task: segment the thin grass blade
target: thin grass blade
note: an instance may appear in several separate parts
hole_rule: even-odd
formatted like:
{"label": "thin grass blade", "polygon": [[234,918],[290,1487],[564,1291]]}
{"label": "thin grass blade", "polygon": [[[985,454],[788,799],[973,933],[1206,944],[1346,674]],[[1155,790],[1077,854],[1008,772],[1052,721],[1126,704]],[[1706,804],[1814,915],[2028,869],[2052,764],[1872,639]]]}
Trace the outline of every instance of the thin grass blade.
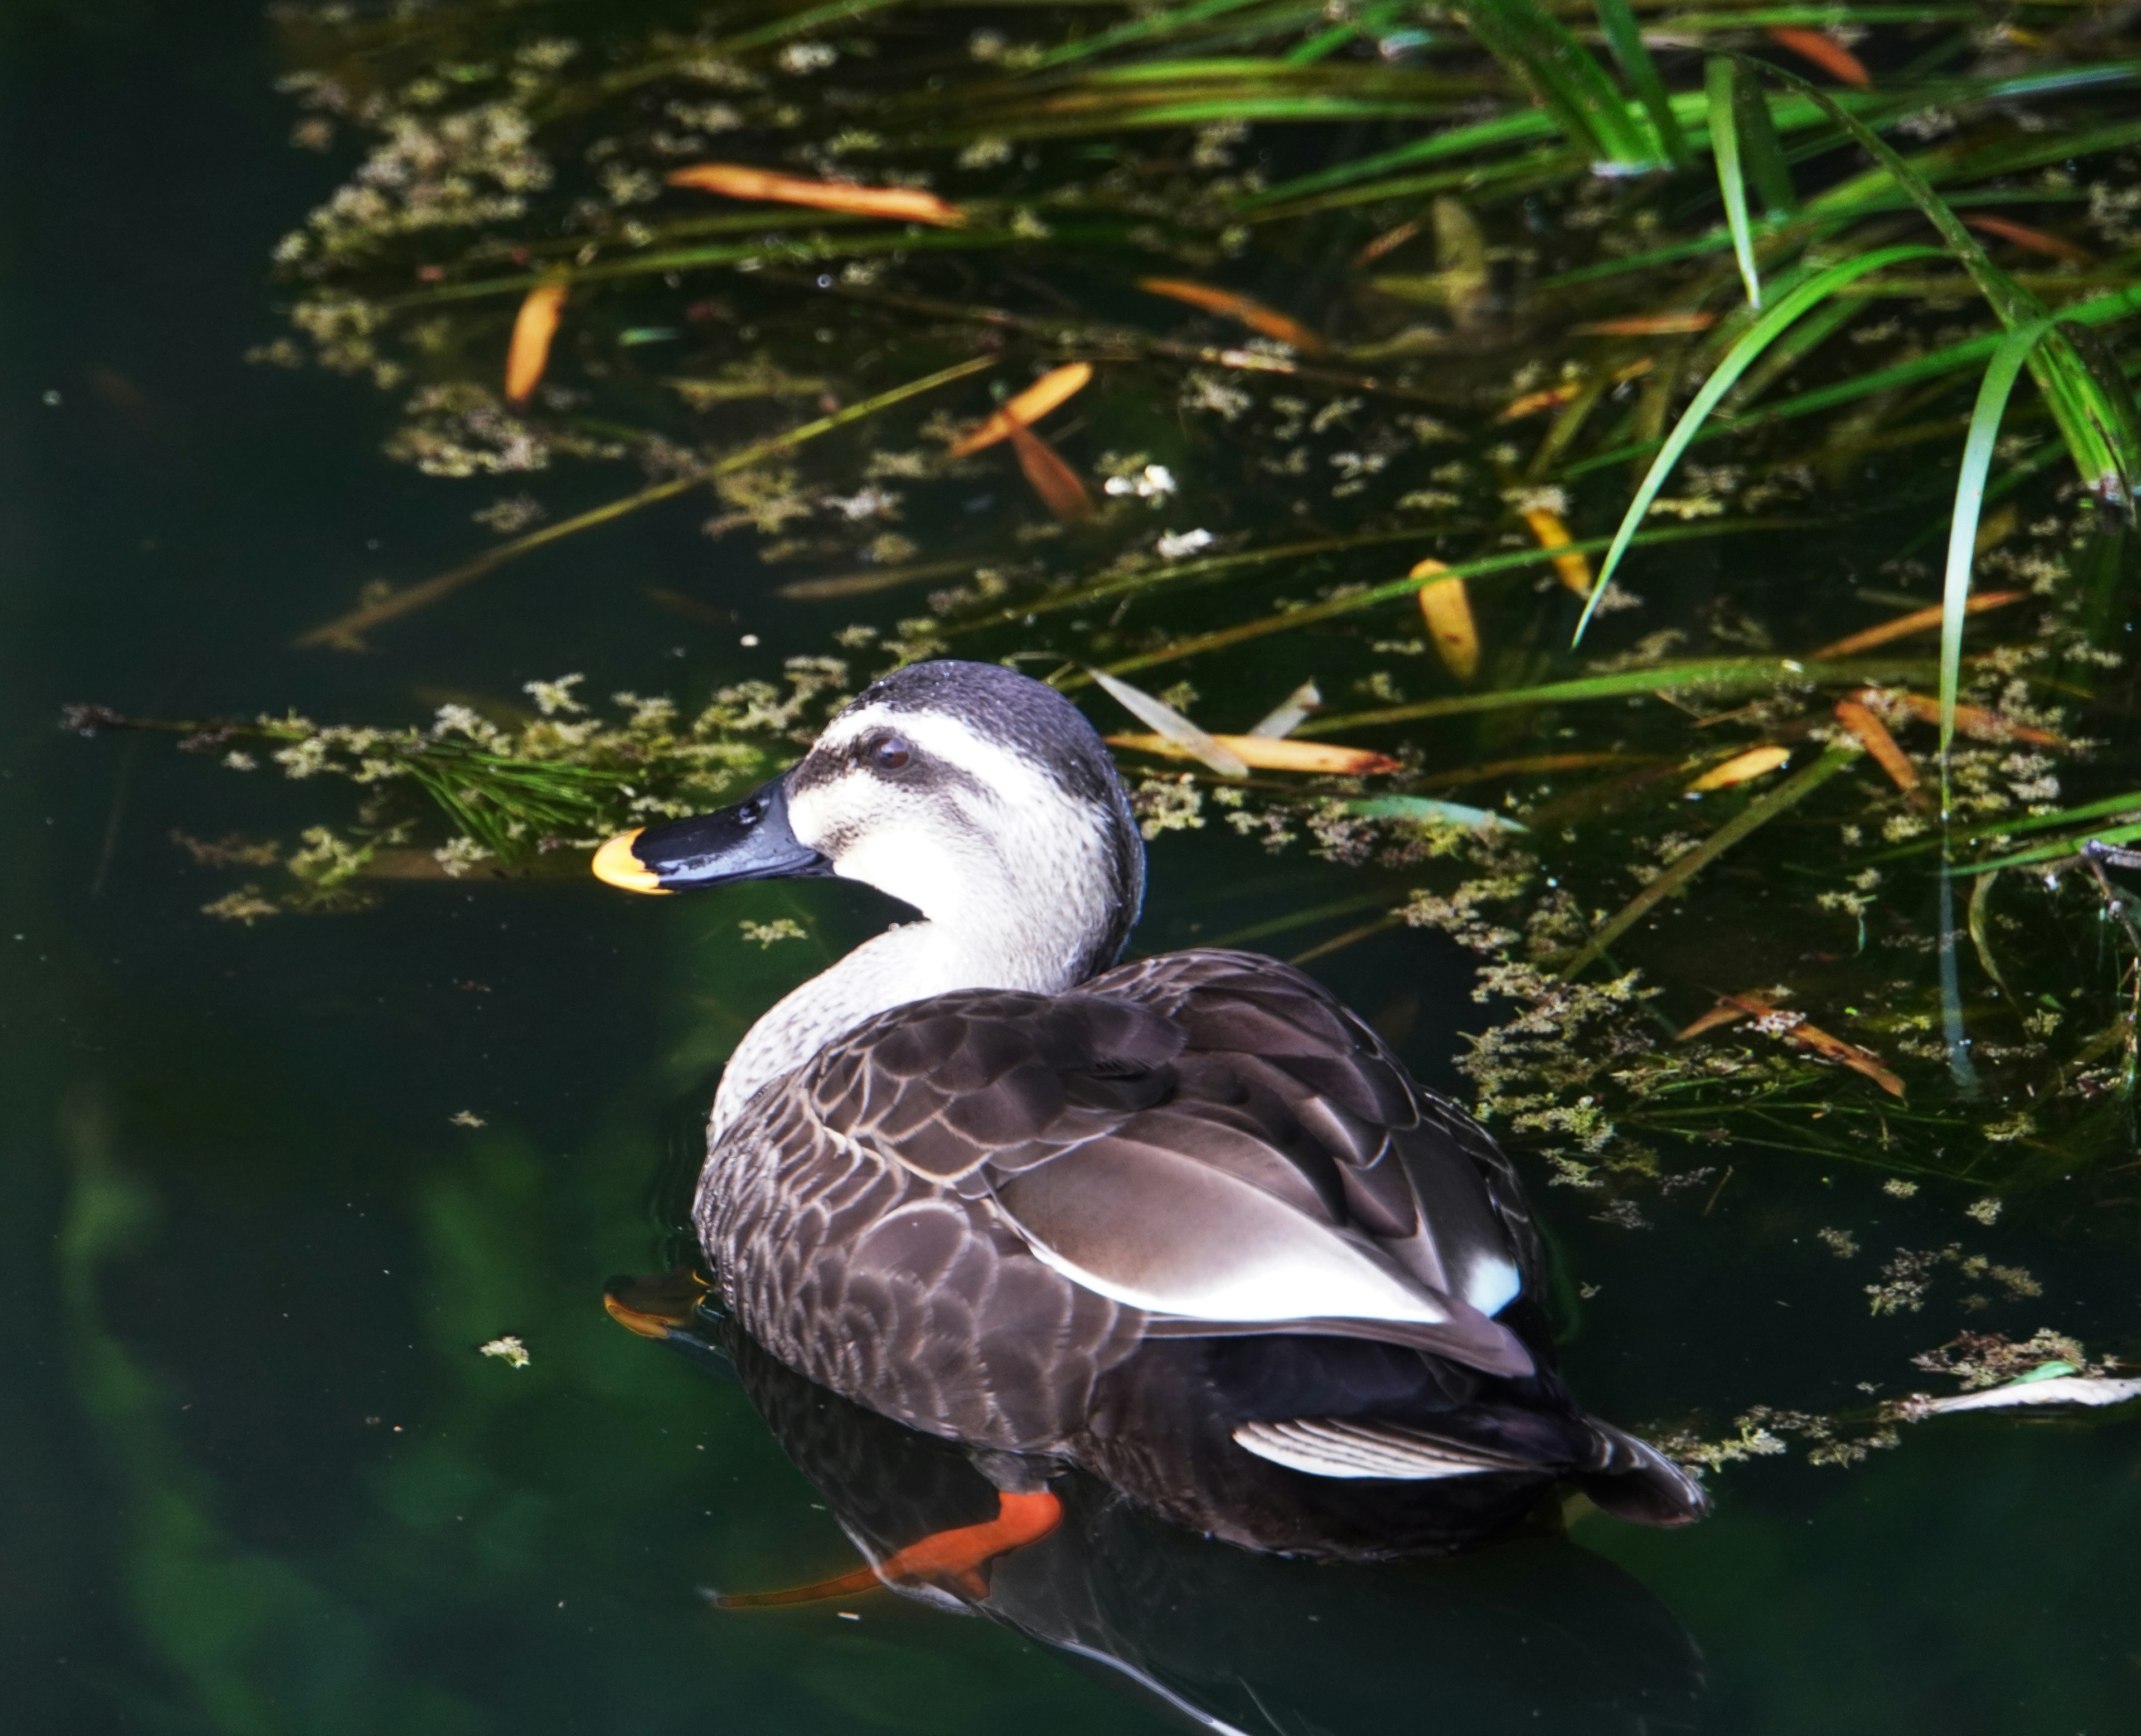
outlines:
{"label": "thin grass blade", "polygon": [[1666,439],[1614,538],[1571,642],[1579,642],[1622,558],[1669,474],[1711,411],[1773,341],[1803,315],[1842,287],[1894,263],[1940,256],[1938,249],[1920,245],[1902,245],[1880,248],[1825,269],[1797,287],[1762,315],[1725,355]]}
{"label": "thin grass blade", "polygon": [[1952,511],[1943,584],[1939,687],[1942,813],[1944,821],[1951,812],[1950,753],[1954,734],[1964,622],[1969,609],[1971,581],[1978,523],[1983,504],[1985,487],[2001,420],[2013,387],[2033,348],[2054,328],[2049,316],[2011,332],[1992,358],[1982,379],[1967,432]]}
{"label": "thin grass blade", "polygon": [[1607,42],[1630,86],[1642,106],[1666,157],[1678,170],[1691,165],[1692,155],[1656,64],[1646,47],[1629,0],[1596,0],[1597,10]]}
{"label": "thin grass blade", "polygon": [[1705,63],[1705,89],[1710,106],[1710,141],[1729,231],[1750,307],[1759,311],[1762,306],[1761,289],[1748,209],[1745,182],[1741,165],[1738,122],[1740,69],[1730,57],[1715,56]]}

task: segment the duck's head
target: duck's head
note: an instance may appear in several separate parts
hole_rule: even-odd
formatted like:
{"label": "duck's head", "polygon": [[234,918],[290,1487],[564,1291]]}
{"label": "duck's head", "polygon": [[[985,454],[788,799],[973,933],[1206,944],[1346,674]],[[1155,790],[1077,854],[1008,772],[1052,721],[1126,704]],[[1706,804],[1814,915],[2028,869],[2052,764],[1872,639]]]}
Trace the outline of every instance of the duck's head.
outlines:
{"label": "duck's head", "polygon": [[997,665],[942,660],[909,666],[872,685],[834,717],[802,760],[738,803],[711,814],[614,837],[596,854],[594,873],[613,885],[648,893],[678,892],[751,879],[829,874],[873,885],[977,946],[1016,949],[1043,976],[1072,984],[1114,961],[1128,937],[1141,903],[1144,863],[1138,828],[1105,745],[1077,709],[1053,688]]}

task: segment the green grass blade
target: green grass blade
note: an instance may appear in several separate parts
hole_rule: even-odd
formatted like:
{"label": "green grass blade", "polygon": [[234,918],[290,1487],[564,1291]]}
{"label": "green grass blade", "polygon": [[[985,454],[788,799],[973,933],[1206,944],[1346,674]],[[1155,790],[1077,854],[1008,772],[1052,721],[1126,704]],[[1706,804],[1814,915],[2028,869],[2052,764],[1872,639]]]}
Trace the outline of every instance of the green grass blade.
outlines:
{"label": "green grass blade", "polygon": [[1571,642],[1579,642],[1622,558],[1671,470],[1715,405],[1778,336],[1835,290],[1871,273],[1907,260],[1940,257],[1938,249],[1920,244],[1884,248],[1827,268],[1797,287],[1761,316],[1720,362],[1665,442],[1639,489],[1612,543]]}
{"label": "green grass blade", "polygon": [[1796,210],[1797,200],[1789,168],[1767,99],[1755,78],[1742,76],[1735,80],[1734,101],[1735,127],[1745,171],[1760,194],[1767,214],[1774,219],[1784,218]]}
{"label": "green grass blade", "polygon": [[1440,717],[1696,690],[1715,696],[1770,691],[1781,687],[1835,687],[1887,683],[1906,684],[1930,672],[1927,659],[1853,659],[1818,662],[1768,656],[1696,660],[1589,676],[1521,688],[1457,695],[1362,712],[1314,716],[1293,733],[1306,739],[1329,733]]}
{"label": "green grass blade", "polygon": [[[2141,473],[2141,443],[2121,439],[2120,417],[2070,342],[2055,332],[2050,338],[2030,345],[2028,361],[2085,485],[2101,497],[2130,498],[2129,479]],[[1819,89],[1791,74],[1765,68],[1816,103],[1878,162],[1937,231],[2011,332],[2045,314],[2044,305],[1996,265],[1952,209],[1903,158],[1861,120],[1848,113]]]}
{"label": "green grass blade", "polygon": [[1634,174],[1661,164],[1663,143],[1647,138],[1632,115],[1627,101],[1597,61],[1559,20],[1533,0],[1470,0],[1463,15],[1474,36],[1536,93],[1571,143],[1589,152],[1596,170]]}
{"label": "green grass blade", "polygon": [[1176,29],[1249,6],[1262,4],[1264,0],[1199,0],[1199,3],[1139,17],[1046,52],[1032,62],[1033,70],[1041,70],[1106,52],[1113,49],[1168,34]]}
{"label": "green grass blade", "polygon": [[1605,39],[1629,85],[1642,106],[1665,155],[1676,168],[1685,169],[1692,162],[1692,154],[1654,61],[1646,46],[1629,0],[1595,0]]}
{"label": "green grass blade", "polygon": [[1983,376],[1966,435],[1951,521],[1943,589],[1939,691],[1939,745],[1943,819],[1950,813],[1950,758],[1959,684],[1962,634],[1967,608],[1976,539],[1987,476],[2002,417],[2013,386],[2034,349],[2054,328],[2054,321],[2047,316],[2011,332],[1994,355]]}
{"label": "green grass blade", "polygon": [[1764,794],[1755,799],[1691,850],[1680,856],[1603,926],[1561,971],[1564,979],[1572,979],[1592,964],[1627,930],[1708,864],[1858,760],[1863,750],[1853,742],[1830,745],[1820,758]]}
{"label": "green grass blade", "polygon": [[1705,90],[1710,106],[1710,141],[1728,227],[1750,307],[1760,310],[1762,300],[1740,151],[1738,86],[1741,79],[1737,64],[1728,56],[1715,56],[1705,62]]}

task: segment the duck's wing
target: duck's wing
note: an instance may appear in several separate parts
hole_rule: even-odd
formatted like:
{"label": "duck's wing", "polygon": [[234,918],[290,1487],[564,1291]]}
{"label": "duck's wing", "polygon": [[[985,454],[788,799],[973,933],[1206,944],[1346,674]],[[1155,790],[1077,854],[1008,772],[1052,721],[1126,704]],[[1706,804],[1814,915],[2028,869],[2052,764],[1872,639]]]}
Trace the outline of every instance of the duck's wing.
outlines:
{"label": "duck's wing", "polygon": [[867,1021],[807,1068],[801,1094],[824,1135],[993,1209],[1043,1261],[1085,1288],[1147,1313],[1155,1333],[1327,1332],[1387,1340],[1429,1350],[1489,1373],[1521,1376],[1535,1365],[1517,1335],[1492,1317],[1526,1286],[1528,1223],[1509,1214],[1473,1144],[1492,1145],[1455,1112],[1439,1110],[1362,1025],[1301,972],[1248,954],[1179,953],[1103,975],[1077,993],[1052,997],[989,991],[939,996]]}

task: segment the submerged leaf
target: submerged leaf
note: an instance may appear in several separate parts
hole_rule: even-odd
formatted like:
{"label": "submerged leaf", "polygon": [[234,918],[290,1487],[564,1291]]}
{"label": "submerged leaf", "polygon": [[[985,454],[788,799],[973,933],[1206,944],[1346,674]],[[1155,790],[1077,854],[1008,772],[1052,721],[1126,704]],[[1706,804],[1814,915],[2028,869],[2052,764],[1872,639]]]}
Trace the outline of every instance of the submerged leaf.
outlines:
{"label": "submerged leaf", "polygon": [[1681,1040],[1733,1019],[1724,1012],[1756,1019],[1758,1029],[1858,1072],[1899,1099],[1907,1094],[1902,1079],[1875,1053],[1840,1038],[1807,1021],[1802,1015],[1778,1007],[1766,996],[1752,992],[1740,995],[1720,995],[1718,1007],[1678,1034]]}
{"label": "submerged leaf", "polygon": [[1858,89],[1873,89],[1873,81],[1867,68],[1848,47],[1831,36],[1810,29],[1786,27],[1770,27],[1764,32],[1772,41],[1828,72],[1839,81]]}
{"label": "submerged leaf", "polygon": [[1550,509],[1540,507],[1524,510],[1522,514],[1541,548],[1548,550],[1568,549],[1568,553],[1554,554],[1552,563],[1565,587],[1579,597],[1589,598],[1592,589],[1592,578],[1587,557],[1579,549],[1572,548],[1573,539],[1559,515]]}
{"label": "submerged leaf", "polygon": [[1322,338],[1302,323],[1248,297],[1189,280],[1159,278],[1138,278],[1136,286],[1145,292],[1233,319],[1253,330],[1307,353],[1318,353],[1328,348]]}
{"label": "submerged leaf", "polygon": [[1046,507],[1059,521],[1075,524],[1092,518],[1095,506],[1080,477],[1054,449],[1021,422],[1013,421],[1010,428],[1010,438],[1022,474]]}
{"label": "submerged leaf", "polygon": [[1788,747],[1773,745],[1756,747],[1735,755],[1709,770],[1686,786],[1690,793],[1703,793],[1732,786],[1773,772],[1789,762],[1792,750]]}
{"label": "submerged leaf", "polygon": [[[1358,776],[1400,770],[1403,762],[1371,750],[1250,734],[1209,735],[1205,739],[1250,769]],[[1125,735],[1105,737],[1110,744],[1169,758],[1204,759],[1194,745],[1159,735]]]}
{"label": "submerged leaf", "polygon": [[1249,767],[1238,754],[1158,698],[1103,671],[1088,669],[1089,676],[1129,711],[1170,743],[1174,744],[1221,775],[1236,777],[1245,775]]}
{"label": "submerged leaf", "polygon": [[978,427],[949,447],[947,456],[954,459],[968,456],[1012,436],[1015,428],[1032,425],[1085,387],[1092,379],[1093,371],[1090,363],[1078,362],[1052,369],[1022,391],[1011,397]]}
{"label": "submerged leaf", "polygon": [[[1813,660],[1847,657],[1941,626],[1945,614],[1945,605],[1935,604],[1909,612],[1830,643],[1809,654]],[[1965,612],[1974,614],[2003,607],[2027,599],[2030,593],[2018,589],[1979,593],[1969,598]]]}
{"label": "submerged leaf", "polygon": [[1716,324],[1720,316],[1713,312],[1692,312],[1627,316],[1580,323],[1569,327],[1569,335],[1589,337],[1639,337],[1681,335],[1703,332]]}
{"label": "submerged leaf", "polygon": [[1917,1398],[1905,1402],[1902,1412],[1906,1419],[1976,1410],[2045,1406],[2070,1405],[2095,1408],[2119,1404],[2141,1396],[2141,1378],[2114,1379],[2072,1374],[2031,1379],[2027,1377],[2004,1386],[1935,1399]]}
{"label": "submerged leaf", "polygon": [[1248,732],[1250,735],[1277,740],[1291,735],[1322,702],[1319,691],[1313,680],[1304,682]]}
{"label": "submerged leaf", "polygon": [[529,291],[517,314],[509,343],[504,379],[504,396],[509,402],[521,403],[532,395],[545,371],[551,343],[559,327],[568,286],[564,280],[540,283]]}
{"label": "submerged leaf", "polygon": [[1986,214],[1965,214],[1961,221],[1972,229],[2004,239],[2026,249],[2082,266],[2091,266],[2097,263],[2095,256],[2076,243],[1998,215]]}
{"label": "submerged leaf", "polygon": [[1502,814],[1464,804],[1413,795],[1390,795],[1357,799],[1346,804],[1346,811],[1366,818],[1410,819],[1433,824],[1448,824],[1484,831],[1501,830],[1520,833],[1528,829],[1523,824]]}
{"label": "submerged leaf", "polygon": [[680,168],[667,175],[667,183],[738,199],[784,203],[834,211],[957,228],[966,221],[963,211],[934,194],[916,189],[872,187],[854,183],[821,180],[738,165],[709,163]]}
{"label": "submerged leaf", "polygon": [[1916,792],[1920,781],[1917,770],[1885,725],[1866,706],[1853,697],[1838,701],[1833,712],[1839,723],[1858,740],[1901,790],[1907,794]]}
{"label": "submerged leaf", "polygon": [[1441,661],[1459,681],[1469,682],[1477,671],[1480,652],[1479,640],[1464,580],[1457,577],[1435,578],[1430,575],[1448,571],[1443,563],[1430,559],[1415,564],[1408,577],[1430,578],[1417,593],[1420,612]]}

